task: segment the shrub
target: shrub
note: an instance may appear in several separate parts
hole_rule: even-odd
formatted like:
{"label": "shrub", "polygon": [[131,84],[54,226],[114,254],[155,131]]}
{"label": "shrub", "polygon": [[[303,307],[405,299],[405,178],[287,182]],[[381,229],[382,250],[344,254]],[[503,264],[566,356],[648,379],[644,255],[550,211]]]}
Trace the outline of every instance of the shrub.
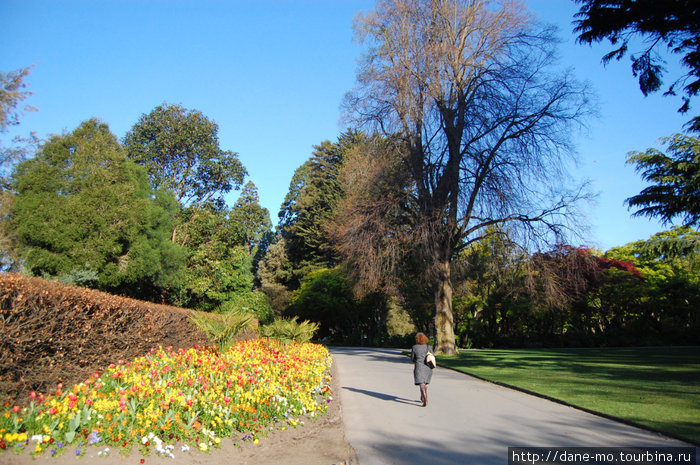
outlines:
{"label": "shrub", "polygon": [[286,345],[292,342],[305,343],[311,340],[316,332],[319,328],[319,324],[305,320],[299,323],[296,316],[291,319],[285,319],[277,318],[272,323],[261,328],[261,336],[276,340]]}
{"label": "shrub", "polygon": [[0,273],[0,392],[0,396],[5,396],[12,400],[27,399],[30,391],[45,392],[54,389],[58,383],[73,384],[88,378],[95,370],[121,359],[129,359],[146,354],[150,349],[160,345],[177,349],[207,344],[207,338],[189,320],[189,310],[110,295],[106,293],[12,273]]}
{"label": "shrub", "polygon": [[239,341],[241,333],[245,330],[254,327],[257,323],[254,317],[250,314],[242,312],[216,313],[211,313],[192,311],[190,319],[197,328],[206,333],[210,341],[218,346],[221,352],[228,350],[234,343]]}

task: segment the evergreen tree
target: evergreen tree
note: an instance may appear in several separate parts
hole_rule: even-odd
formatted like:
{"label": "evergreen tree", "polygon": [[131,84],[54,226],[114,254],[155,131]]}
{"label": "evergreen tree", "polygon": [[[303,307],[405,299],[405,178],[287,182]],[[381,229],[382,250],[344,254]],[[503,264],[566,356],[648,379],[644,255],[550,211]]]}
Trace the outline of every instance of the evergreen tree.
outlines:
{"label": "evergreen tree", "polygon": [[161,300],[169,289],[178,287],[183,263],[182,250],[168,241],[175,201],[167,192],[152,192],[145,170],[130,160],[106,124],[93,119],[83,123],[70,134],[52,137],[33,158],[20,164],[14,174],[14,187],[17,193],[12,218],[12,226],[19,239],[26,270],[35,275],[43,275],[94,284],[101,289],[154,300]]}
{"label": "evergreen tree", "polygon": [[363,137],[360,133],[348,132],[341,135],[334,144],[327,140],[315,147],[311,158],[295,171],[289,190],[279,214],[279,233],[285,240],[288,259],[293,263],[293,267],[301,272],[299,278],[292,285],[294,289],[298,287],[303,276],[313,269],[335,267],[339,261],[339,256],[332,246],[326,227],[330,222],[344,193],[339,177],[340,170],[343,165],[347,151]]}
{"label": "evergreen tree", "polygon": [[259,201],[258,190],[253,182],[249,181],[243,188],[239,197],[230,212],[229,219],[232,229],[237,237],[237,241],[246,246],[249,254],[253,257],[253,272],[255,273],[258,263],[265,254],[272,238],[272,225],[270,219],[269,211],[265,208],[261,207]]}
{"label": "evergreen tree", "polygon": [[345,194],[339,177],[347,152],[365,136],[351,131],[340,135],[336,142],[325,141],[314,148],[312,156],[296,170],[291,180],[289,190],[280,209],[278,230],[258,268],[257,277],[261,288],[266,294],[276,312],[280,313],[284,311],[290,302],[291,292],[299,288],[305,277],[314,270],[335,267],[339,258],[331,243],[327,228],[337,211],[337,207]]}
{"label": "evergreen tree", "polygon": [[669,152],[666,154],[652,147],[645,152],[629,152],[628,163],[636,165],[637,172],[641,173],[643,179],[653,184],[642,190],[641,193],[625,200],[630,207],[640,207],[633,215],[659,218],[665,224],[671,223],[674,218],[681,218],[686,226],[700,226],[700,139],[676,133],[673,137],[662,139],[668,146]]}

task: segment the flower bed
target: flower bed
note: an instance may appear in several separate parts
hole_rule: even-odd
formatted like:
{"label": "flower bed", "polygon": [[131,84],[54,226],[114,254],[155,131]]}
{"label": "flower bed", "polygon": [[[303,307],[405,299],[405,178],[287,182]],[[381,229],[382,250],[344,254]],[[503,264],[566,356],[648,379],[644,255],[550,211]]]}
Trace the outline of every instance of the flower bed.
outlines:
{"label": "flower bed", "polygon": [[77,456],[83,454],[87,445],[104,448],[100,453],[109,453],[110,448],[127,452],[136,446],[146,455],[153,452],[170,457],[176,449],[185,450],[191,447],[206,452],[226,438],[257,441],[259,435],[272,427],[298,426],[304,417],[313,417],[326,411],[326,404],[331,401],[329,368],[332,360],[325,346],[293,343],[285,348],[272,340],[258,339],[238,343],[224,353],[210,347],[173,351],[160,349],[130,362],[111,365],[103,374],[96,373],[87,380],[66,390],[59,384],[55,393],[45,397],[32,393],[32,401],[29,407],[5,405],[0,415],[0,453],[4,450],[22,451],[29,447],[33,454],[59,454],[72,444]]}

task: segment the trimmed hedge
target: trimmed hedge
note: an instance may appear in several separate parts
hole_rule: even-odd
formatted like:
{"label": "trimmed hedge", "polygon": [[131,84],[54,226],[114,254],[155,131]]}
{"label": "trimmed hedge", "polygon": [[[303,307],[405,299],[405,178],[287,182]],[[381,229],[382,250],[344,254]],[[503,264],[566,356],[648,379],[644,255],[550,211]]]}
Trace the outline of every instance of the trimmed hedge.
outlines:
{"label": "trimmed hedge", "polygon": [[10,273],[0,273],[0,399],[18,403],[27,403],[29,392],[51,393],[59,382],[70,385],[84,381],[93,373],[121,360],[128,360],[144,355],[157,346],[180,348],[190,348],[195,345],[208,345],[207,337],[191,323],[189,310],[116,296],[98,291]]}

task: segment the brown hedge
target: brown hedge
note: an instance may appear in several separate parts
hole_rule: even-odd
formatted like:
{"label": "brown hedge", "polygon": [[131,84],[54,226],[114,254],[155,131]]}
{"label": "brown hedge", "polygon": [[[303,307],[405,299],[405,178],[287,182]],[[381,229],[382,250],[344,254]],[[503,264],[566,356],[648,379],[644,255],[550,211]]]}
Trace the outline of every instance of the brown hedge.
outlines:
{"label": "brown hedge", "polygon": [[145,354],[158,345],[171,346],[176,349],[208,344],[206,336],[189,321],[189,310],[121,297],[89,289],[66,285],[38,278],[31,278],[11,273],[0,273],[0,397],[13,402],[25,403],[31,391],[46,393],[53,391],[59,382],[69,385],[84,381],[92,373],[120,360],[128,360]]}

